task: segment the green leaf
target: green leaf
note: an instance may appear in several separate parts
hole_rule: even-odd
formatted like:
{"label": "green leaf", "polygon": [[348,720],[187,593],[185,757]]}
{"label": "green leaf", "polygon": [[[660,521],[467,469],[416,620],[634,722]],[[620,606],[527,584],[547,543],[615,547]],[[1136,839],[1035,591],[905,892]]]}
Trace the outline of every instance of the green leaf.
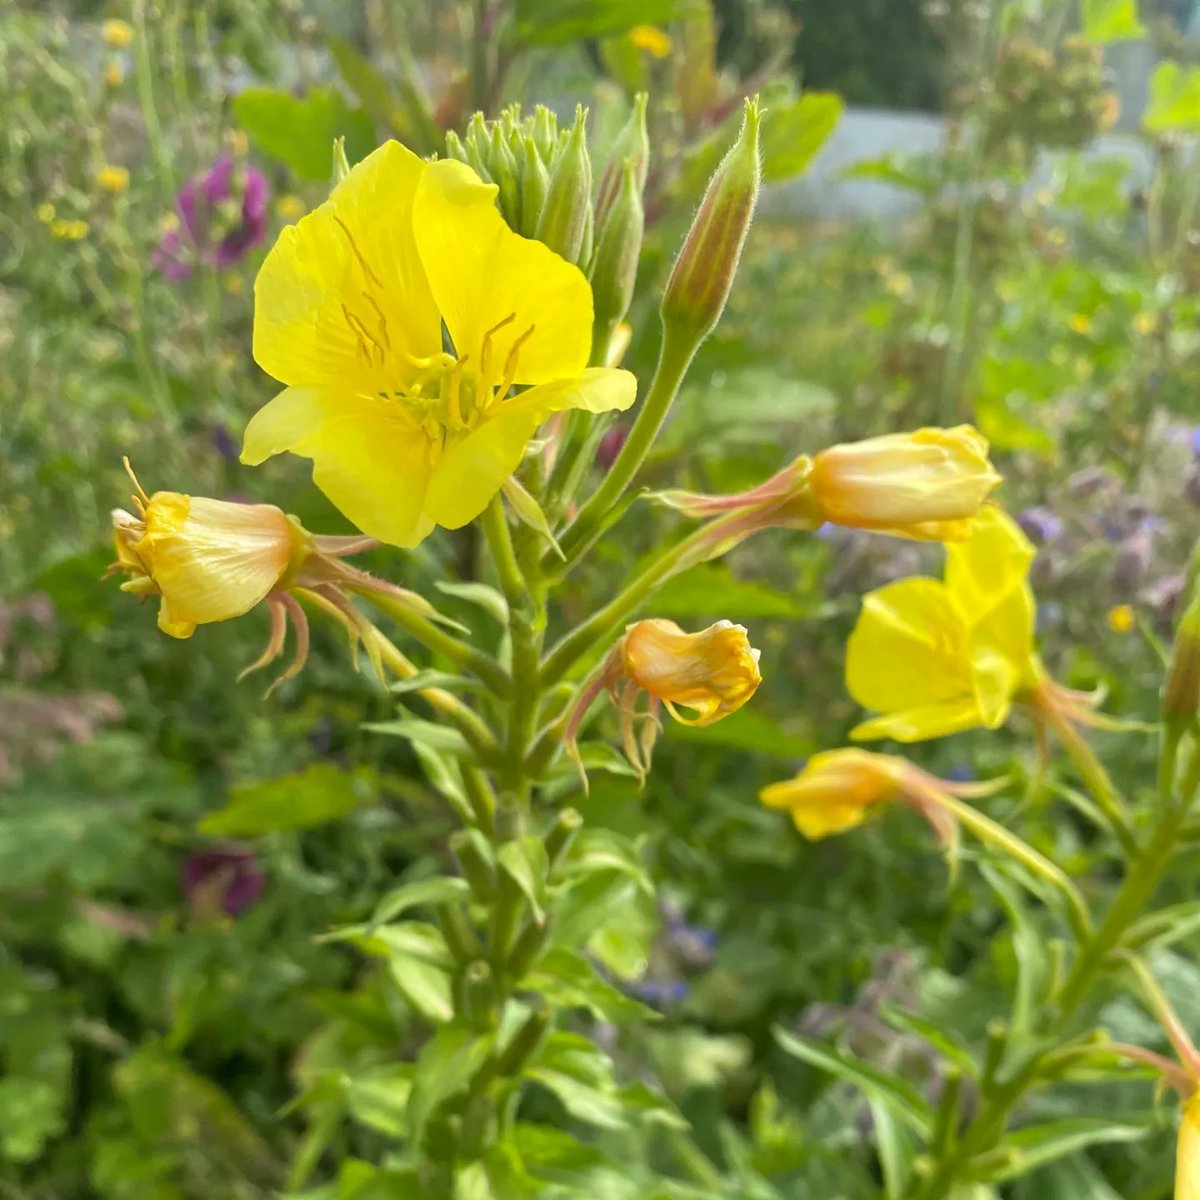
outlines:
{"label": "green leaf", "polygon": [[461,757],[469,757],[470,750],[462,735],[456,730],[448,726],[415,718],[403,717],[392,721],[365,724],[364,728],[372,732],[403,738],[418,746]]}
{"label": "green leaf", "polygon": [[844,106],[840,95],[830,92],[807,92],[787,107],[769,110],[762,126],[762,175],[764,182],[778,182],[793,178],[803,173],[824,145],[840,120]]}
{"label": "green leaf", "polygon": [[494,1036],[460,1023],[443,1025],[422,1049],[413,1068],[413,1085],[408,1105],[407,1114],[413,1141],[419,1139],[425,1124],[438,1105],[465,1088],[491,1052]]}
{"label": "green leaf", "polygon": [[906,1200],[915,1152],[914,1142],[911,1133],[902,1125],[893,1109],[877,1096],[868,1096],[868,1103],[871,1113],[877,1153],[884,1182],[884,1189],[887,1200]]}
{"label": "green leaf", "polygon": [[549,45],[620,34],[641,24],[666,24],[702,12],[700,0],[516,0],[513,40],[530,45]]}
{"label": "green leaf", "polygon": [[387,893],[379,902],[372,917],[368,929],[373,931],[377,927],[391,921],[411,908],[419,906],[436,906],[445,902],[466,899],[471,891],[465,880],[450,876],[435,876],[403,884]]}
{"label": "green leaf", "polygon": [[281,830],[305,829],[343,818],[358,807],[374,803],[378,794],[378,779],[373,770],[359,767],[348,773],[333,763],[315,763],[298,773],[256,783],[236,785],[231,789],[229,804],[203,817],[197,825],[202,834],[223,837],[252,837]]}
{"label": "green leaf", "polygon": [[444,593],[480,608],[494,619],[503,627],[507,627],[509,619],[509,609],[506,598],[496,589],[489,585],[477,582],[460,582],[438,581],[435,586]]}
{"label": "green leaf", "polygon": [[612,1090],[601,1088],[573,1077],[560,1071],[541,1067],[537,1067],[527,1072],[527,1077],[541,1084],[554,1094],[573,1118],[597,1127],[614,1130],[626,1127],[626,1117],[620,1100]]}
{"label": "green leaf", "polygon": [[252,88],[242,91],[232,102],[236,120],[261,150],[289,166],[301,180],[327,182],[331,174],[331,146],[336,137],[345,136],[347,156],[353,163],[364,157],[375,147],[376,139],[372,122],[362,109],[350,109],[340,92],[332,86],[311,89],[305,97],[298,98],[281,89]]}
{"label": "green leaf", "polygon": [[39,1157],[46,1142],[64,1131],[64,1096],[47,1081],[16,1075],[10,1075],[0,1080],[0,1157],[15,1163],[30,1163]]}
{"label": "green leaf", "polygon": [[[583,742],[577,747],[580,761],[588,772],[599,771],[630,778],[640,778],[637,772],[623,755],[608,743],[598,742]],[[563,772],[577,779],[577,770],[573,764],[563,764]]]}
{"label": "green leaf", "polygon": [[1146,31],[1139,18],[1137,0],[1081,0],[1082,12],[1082,30],[1085,37],[1094,42],[1102,44],[1118,41],[1138,39],[1145,37]]}
{"label": "green leaf", "polygon": [[584,955],[563,947],[555,947],[545,954],[535,970],[522,981],[522,987],[538,992],[558,1008],[585,1007],[599,1020],[616,1024],[635,1021],[654,1021],[660,1018],[657,1012],[625,994],[599,975],[595,967]]}
{"label": "green leaf", "polygon": [[725,564],[702,563],[672,578],[654,597],[654,614],[666,617],[705,617],[736,612],[739,622],[754,618],[776,618],[799,619],[814,615],[813,604],[756,581],[736,579]]}
{"label": "green leaf", "polygon": [[1011,945],[1016,964],[1016,980],[1010,1024],[1015,1035],[1024,1036],[1032,1030],[1034,1019],[1049,984],[1050,961],[1045,939],[1029,914],[1024,901],[1014,885],[993,865],[983,864],[980,871],[1000,900],[1012,925]]}
{"label": "green leaf", "polygon": [[1151,76],[1148,102],[1143,120],[1144,128],[1151,133],[1200,133],[1200,67],[1185,66],[1169,60],[1160,63]]}
{"label": "green leaf", "polygon": [[[1114,1122],[1103,1118],[1073,1117],[1025,1127],[1007,1136],[996,1149],[1011,1152],[1003,1163],[975,1176],[985,1182],[1002,1182],[1018,1177],[1059,1158],[1074,1154],[1093,1145],[1132,1142],[1145,1137],[1151,1130],[1150,1126]],[[992,1160],[994,1152],[989,1152],[988,1160]],[[996,1155],[997,1161],[1005,1155]]]}
{"label": "green leaf", "polygon": [[461,675],[431,669],[420,671],[410,677],[391,684],[389,690],[395,695],[403,695],[429,688],[442,688],[449,691],[474,690],[480,686],[477,682]]}
{"label": "green leaf", "polygon": [[707,727],[672,725],[668,735],[684,741],[760,752],[782,758],[798,759],[806,758],[818,749],[811,737],[787,732],[768,716],[759,710],[751,707],[746,707]]}
{"label": "green leaf", "polygon": [[515,882],[539,921],[544,914],[545,882],[550,870],[544,843],[541,838],[529,836],[503,843],[498,852],[497,861],[498,868]]}
{"label": "green leaf", "polygon": [[897,1029],[912,1034],[933,1046],[941,1055],[960,1069],[967,1078],[978,1077],[979,1068],[969,1049],[960,1042],[942,1025],[910,1012],[885,1006],[882,1012],[883,1019]]}
{"label": "green leaf", "polygon": [[933,1128],[933,1115],[926,1101],[916,1089],[905,1080],[889,1075],[866,1062],[834,1047],[815,1042],[777,1027],[774,1031],[775,1039],[785,1052],[856,1087],[868,1097],[875,1097],[887,1105],[899,1119],[921,1136],[927,1138]]}
{"label": "green leaf", "polygon": [[407,1132],[406,1111],[412,1088],[412,1065],[407,1063],[388,1063],[372,1067],[351,1076],[345,1094],[345,1102],[349,1113],[355,1121],[388,1137],[401,1139]]}

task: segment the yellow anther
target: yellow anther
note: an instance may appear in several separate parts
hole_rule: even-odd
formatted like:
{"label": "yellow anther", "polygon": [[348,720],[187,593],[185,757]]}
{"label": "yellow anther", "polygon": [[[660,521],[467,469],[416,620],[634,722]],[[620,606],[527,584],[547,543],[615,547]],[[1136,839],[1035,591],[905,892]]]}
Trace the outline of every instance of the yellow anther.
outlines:
{"label": "yellow anther", "polygon": [[491,338],[500,330],[515,320],[516,314],[511,312],[509,315],[485,332],[481,349],[480,370],[481,376],[486,376],[489,363]]}

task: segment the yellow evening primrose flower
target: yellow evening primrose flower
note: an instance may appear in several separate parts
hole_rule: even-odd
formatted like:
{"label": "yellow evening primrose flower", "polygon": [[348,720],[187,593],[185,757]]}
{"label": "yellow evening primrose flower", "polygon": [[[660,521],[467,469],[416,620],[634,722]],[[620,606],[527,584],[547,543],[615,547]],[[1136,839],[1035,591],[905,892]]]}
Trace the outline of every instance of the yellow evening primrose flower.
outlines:
{"label": "yellow evening primrose flower", "polygon": [[289,222],[294,222],[304,215],[306,211],[306,205],[300,197],[289,192],[279,197],[275,205],[275,211],[280,218]]}
{"label": "yellow evening primrose flower", "polygon": [[864,596],[861,614],[847,644],[846,687],[859,704],[882,714],[859,725],[850,735],[856,740],[889,738],[908,743],[977,727],[998,728],[1007,719],[1016,693],[1036,688],[1042,676],[1034,651],[1035,603],[1027,578],[1035,550],[1015,522],[997,506],[983,508],[966,541],[947,544],[944,580],[919,577],[894,582]]}
{"label": "yellow evening primrose flower", "polygon": [[1136,614],[1134,608],[1129,603],[1113,606],[1107,613],[1107,623],[1114,632],[1121,634],[1128,634],[1136,627]]}
{"label": "yellow evening primrose flower", "polygon": [[590,287],[583,273],[541,244],[512,233],[495,206],[496,189],[456,160],[426,163],[396,142],[388,142],[354,167],[319,208],[282,232],[256,279],[253,348],[258,365],[287,387],[250,421],[241,458],[251,466],[285,450],[313,459],[316,486],[364,533],[393,545],[414,547],[438,525],[457,529],[477,517],[518,466],[528,443],[547,416],[569,408],[597,412],[628,409],[636,395],[636,381],[628,371],[588,367],[593,313]]}
{"label": "yellow evening primrose flower", "polygon": [[634,46],[659,59],[666,57],[672,49],[672,41],[669,35],[663,30],[655,26],[642,24],[636,26],[629,30],[628,35],[629,40]]}
{"label": "yellow evening primrose flower", "polygon": [[840,525],[924,540],[959,540],[969,533],[971,522],[988,495],[1002,480],[988,459],[988,443],[975,428],[965,425],[948,429],[928,428],[836,445],[814,455],[807,485],[823,520]]}
{"label": "yellow evening primrose flower", "polygon": [[[625,676],[648,694],[664,703],[672,717],[684,724],[706,726],[739,709],[752,696],[761,682],[758,651],[750,647],[745,628],[723,620],[698,633],[688,634],[673,621],[662,619],[644,619],[629,627],[620,645],[621,663]],[[690,709],[696,716],[686,716],[679,708]]]}
{"label": "yellow evening primrose flower", "polygon": [[124,192],[128,189],[130,176],[128,170],[124,167],[116,165],[106,164],[96,172],[96,182],[101,189],[111,194],[119,194]]}
{"label": "yellow evening primrose flower", "polygon": [[890,756],[854,749],[821,752],[810,758],[795,778],[769,785],[760,791],[760,800],[766,807],[788,811],[797,829],[808,839],[817,840],[833,834],[843,833],[863,823],[869,811],[894,795],[903,778],[904,761]]}
{"label": "yellow evening primrose flower", "polygon": [[133,43],[135,35],[132,26],[126,21],[119,19],[109,19],[104,22],[101,28],[101,36],[105,44],[111,48],[125,48]]}

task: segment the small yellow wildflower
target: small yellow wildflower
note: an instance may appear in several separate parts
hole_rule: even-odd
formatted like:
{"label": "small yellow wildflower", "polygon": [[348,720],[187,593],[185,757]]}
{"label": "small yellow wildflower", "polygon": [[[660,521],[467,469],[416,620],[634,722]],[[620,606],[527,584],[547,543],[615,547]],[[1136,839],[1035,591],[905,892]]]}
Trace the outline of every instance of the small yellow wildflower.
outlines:
{"label": "small yellow wildflower", "polygon": [[235,272],[231,272],[224,275],[222,281],[224,290],[230,295],[241,295],[245,289],[245,280],[241,275]]}
{"label": "small yellow wildflower", "polygon": [[44,224],[48,224],[55,219],[57,210],[54,204],[45,200],[37,206],[36,213],[37,219]]}
{"label": "small yellow wildflower", "polygon": [[124,70],[120,63],[113,61],[107,64],[104,74],[104,81],[106,85],[111,88],[115,88],[119,86],[124,82],[125,76]]}
{"label": "small yellow wildflower", "polygon": [[857,741],[889,737],[908,743],[977,727],[998,728],[1007,719],[1016,693],[1034,688],[1042,677],[1033,642],[1035,607],[1027,576],[1035,551],[1016,523],[997,507],[986,507],[975,520],[968,540],[948,545],[944,580],[917,577],[896,581],[868,594],[847,646],[846,681],[850,693],[862,706],[884,714],[861,723],[850,735]]}
{"label": "small yellow wildflower", "polygon": [[892,295],[898,298],[906,298],[911,296],[913,292],[913,281],[911,276],[904,272],[895,272],[886,276],[884,281],[886,290]]}
{"label": "small yellow wildflower", "polygon": [[1115,632],[1122,635],[1130,633],[1136,627],[1136,615],[1133,606],[1126,604],[1121,604],[1113,607],[1107,612],[1107,622],[1110,628]]}
{"label": "small yellow wildflower", "polygon": [[[364,534],[401,547],[417,546],[437,525],[457,529],[476,518],[517,468],[535,431],[552,413],[571,409],[599,412],[628,409],[636,395],[636,380],[622,369],[588,368],[593,317],[591,290],[583,273],[538,242],[522,238],[507,227],[495,204],[496,186],[483,184],[469,167],[452,159],[427,163],[393,140],[356,165],[317,209],[282,231],[256,279],[253,349],[258,364],[287,387],[248,424],[242,458],[250,466],[287,451],[314,459],[313,481]],[[443,321],[454,351],[443,348]]]}
{"label": "small yellow wildflower", "polygon": [[225,132],[225,143],[230,152],[236,156],[243,157],[248,153],[249,148],[248,135],[240,129],[232,129]]}
{"label": "small yellow wildflower", "polygon": [[815,454],[808,484],[824,521],[924,540],[951,540],[966,537],[971,521],[990,492],[1002,481],[987,459],[988,443],[974,428],[965,425],[949,429],[932,428],[838,445]]}
{"label": "small yellow wildflower", "polygon": [[87,236],[89,229],[89,223],[80,219],[72,220],[59,218],[51,221],[49,225],[50,232],[53,237],[63,240],[80,240]]}
{"label": "small yellow wildflower", "polygon": [[160,234],[166,234],[174,232],[180,228],[180,219],[176,212],[166,212],[159,217],[158,226]]}
{"label": "small yellow wildflower", "polygon": [[124,193],[129,187],[129,172],[125,167],[116,165],[106,164],[96,172],[96,182],[101,189],[113,195]]}
{"label": "small yellow wildflower", "polygon": [[1149,336],[1156,331],[1158,323],[1156,315],[1149,312],[1140,312],[1133,317],[1132,325],[1134,332],[1141,336]]}
{"label": "small yellow wildflower", "polygon": [[116,19],[105,20],[102,26],[101,32],[104,43],[111,48],[116,49],[128,47],[134,40],[135,35],[132,26],[124,20]]}
{"label": "small yellow wildflower", "polygon": [[1076,313],[1071,315],[1068,321],[1068,325],[1072,332],[1082,336],[1088,335],[1092,330],[1094,321],[1092,317],[1083,313]]}
{"label": "small yellow wildflower", "polygon": [[628,35],[629,40],[634,46],[655,58],[661,59],[667,56],[672,48],[672,41],[670,37],[663,29],[650,25],[638,25],[629,30]]}
{"label": "small yellow wildflower", "polygon": [[294,222],[304,215],[306,211],[306,206],[301,198],[297,195],[288,193],[280,196],[276,202],[275,209],[278,216],[285,221]]}
{"label": "small yellow wildflower", "polygon": [[[740,708],[752,696],[761,682],[757,651],[750,647],[745,628],[723,620],[700,632],[688,634],[671,620],[647,619],[630,626],[621,642],[621,660],[625,676],[664,705],[675,719],[686,725],[709,725]],[[679,708],[691,709],[695,716],[681,715]]]}

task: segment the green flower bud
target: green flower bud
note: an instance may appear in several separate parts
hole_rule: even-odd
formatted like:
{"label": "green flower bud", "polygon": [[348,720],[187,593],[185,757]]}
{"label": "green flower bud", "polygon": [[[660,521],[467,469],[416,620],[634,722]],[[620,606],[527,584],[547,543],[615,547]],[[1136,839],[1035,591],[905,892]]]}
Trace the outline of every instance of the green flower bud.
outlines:
{"label": "green flower bud", "polygon": [[634,165],[630,158],[624,164],[621,189],[602,224],[591,273],[595,313],[594,342],[596,346],[607,345],[613,331],[628,311],[636,280],[644,230],[644,213]]}
{"label": "green flower bud", "polygon": [[456,960],[465,964],[479,957],[482,952],[481,943],[462,905],[454,902],[441,905],[437,911],[438,922],[447,946]]}
{"label": "green flower bud", "polygon": [[484,836],[477,829],[462,829],[454,832],[449,839],[449,847],[462,875],[467,881],[474,895],[481,901],[490,901],[496,891],[497,879],[493,856]]}
{"label": "green flower bud", "polygon": [[576,836],[583,827],[584,819],[581,813],[575,808],[567,808],[560,812],[555,822],[546,835],[545,846],[551,871],[555,869],[562,860]]}
{"label": "green flower bud", "polygon": [[698,344],[718,323],[729,295],[756,204],[760,180],[759,141],[760,111],[757,98],[746,102],[741,134],[721,163],[709,185],[672,270],[662,304],[664,326]]}
{"label": "green flower bud", "polygon": [[477,960],[464,967],[458,981],[456,1000],[456,1008],[470,1023],[481,1025],[488,1021],[496,997],[493,974],[488,963],[482,960]]}
{"label": "green flower bud", "polygon": [[469,165],[469,159],[467,149],[455,131],[451,130],[446,133],[446,157]]}
{"label": "green flower bud", "polygon": [[497,1073],[502,1076],[513,1076],[541,1050],[552,1028],[553,1014],[549,1006],[543,1001],[540,1007],[534,1009],[514,1035],[499,1057]]}
{"label": "green flower bud", "polygon": [[333,140],[332,157],[332,186],[335,186],[348,176],[351,169],[345,150],[345,137],[338,137]]}
{"label": "green flower bud", "polygon": [[650,148],[646,124],[648,95],[640,92],[635,98],[633,112],[615,140],[610,159],[599,184],[595,208],[597,225],[603,227],[610,208],[621,192],[626,162],[632,164],[639,198],[644,191],[648,171]]}
{"label": "green flower bud", "polygon": [[555,163],[551,173],[548,194],[537,226],[537,238],[570,262],[578,264],[582,259],[591,201],[592,176],[585,129],[586,111],[579,105],[575,122],[566,145]]}
{"label": "green flower bud", "polygon": [[499,124],[493,124],[490,131],[489,168],[492,179],[498,184],[500,209],[510,227],[517,231],[521,225],[521,213],[520,209],[521,195],[518,164],[510,149]]}
{"label": "green flower bud", "polygon": [[522,232],[526,237],[534,238],[549,189],[550,180],[548,171],[538,152],[532,137],[527,137],[523,144],[522,199],[521,203],[522,219]]}
{"label": "green flower bud", "polygon": [[538,105],[535,109],[531,132],[538,154],[548,168],[553,159],[558,141],[557,119],[553,111],[543,105]]}
{"label": "green flower bud", "polygon": [[484,182],[494,182],[489,167],[491,141],[483,114],[476,112],[472,117],[467,127],[466,138],[466,148],[468,164]]}

